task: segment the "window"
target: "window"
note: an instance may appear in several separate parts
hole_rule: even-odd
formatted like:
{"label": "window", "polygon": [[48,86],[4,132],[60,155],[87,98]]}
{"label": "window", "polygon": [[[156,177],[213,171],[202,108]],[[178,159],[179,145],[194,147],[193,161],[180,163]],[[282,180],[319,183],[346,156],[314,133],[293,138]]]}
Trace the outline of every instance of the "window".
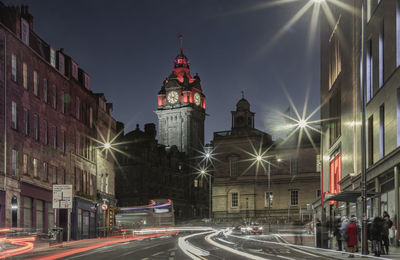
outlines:
{"label": "window", "polygon": [[108,193],[109,191],[109,176],[110,175],[106,174],[105,183],[105,193]]}
{"label": "window", "polygon": [[231,207],[238,207],[238,194],[237,192],[233,192],[232,194],[231,192]]}
{"label": "window", "polygon": [[332,87],[341,71],[341,61],[340,44],[339,37],[337,32],[338,26],[341,18],[340,16],[336,24],[329,40],[329,90]]}
{"label": "window", "polygon": [[373,64],[372,43],[372,39],[370,39],[367,44],[366,65],[366,92],[367,90],[366,97],[367,98],[366,101],[368,102],[372,99],[373,95]]}
{"label": "window", "polygon": [[80,117],[80,101],[79,97],[76,97],[76,117],[79,121]]}
{"label": "window", "polygon": [[48,103],[48,83],[47,79],[44,79],[43,82],[43,98],[45,103]]}
{"label": "window", "polygon": [[49,202],[48,205],[47,210],[48,208],[48,227],[50,228],[54,227],[54,211],[52,207],[52,202]]}
{"label": "window", "polygon": [[17,129],[17,105],[13,100],[12,103],[12,119],[11,126],[13,129]]}
{"label": "window", "polygon": [[58,171],[57,167],[54,167],[53,180],[53,184],[57,184],[58,178]]}
{"label": "window", "polygon": [[74,62],[72,60],[72,76],[76,79],[78,79],[78,65]]}
{"label": "window", "polygon": [[373,141],[373,134],[374,136],[373,129],[373,116],[371,116],[368,120],[367,130],[368,130],[368,166],[371,166],[373,163],[373,150],[374,146]]}
{"label": "window", "polygon": [[64,75],[65,73],[65,69],[64,56],[60,51],[58,54],[58,68],[60,73]]}
{"label": "window", "polygon": [[26,89],[28,89],[28,68],[26,63],[24,61],[23,66],[23,87]]}
{"label": "window", "polygon": [[78,134],[76,134],[76,154],[78,154],[79,156],[80,152],[80,135]]}
{"label": "window", "polygon": [[291,158],[290,161],[290,169],[289,169],[291,174],[297,174],[298,172],[298,162],[297,158]]}
{"label": "window", "polygon": [[290,204],[291,206],[295,206],[298,205],[298,190],[291,190],[290,193]]}
{"label": "window", "polygon": [[44,132],[45,130],[44,137],[44,144],[46,144],[47,146],[48,142],[48,123],[46,119],[44,122]]}
{"label": "window", "polygon": [[54,129],[53,142],[53,148],[56,149],[58,144],[57,143],[57,128],[55,125]]}
{"label": "window", "polygon": [[341,134],[341,93],[340,88],[337,88],[336,90],[331,97],[329,101],[329,116],[330,120],[327,125],[329,129],[329,139],[331,147],[334,143],[335,143],[337,139]]}
{"label": "window", "polygon": [[64,115],[65,114],[66,108],[66,107],[65,93],[63,93],[62,91],[61,96],[61,105],[62,103],[61,111]]}
{"label": "window", "polygon": [[400,66],[400,0],[396,0],[396,46],[396,65],[399,66]]}
{"label": "window", "polygon": [[43,164],[44,176],[44,180],[47,181],[48,181],[48,163],[44,162]]}
{"label": "window", "polygon": [[29,46],[29,25],[27,21],[25,19],[21,18],[21,38],[22,42]]}
{"label": "window", "polygon": [[56,109],[57,109],[57,88],[55,85],[54,89],[53,98],[53,108]]}
{"label": "window", "polygon": [[55,49],[52,47],[50,47],[50,62],[51,66],[55,67],[56,66],[56,62]]}
{"label": "window", "polygon": [[37,231],[43,232],[44,213],[44,204],[42,200],[36,200],[36,227]]}
{"label": "window", "polygon": [[397,146],[400,146],[400,88],[398,88],[397,91],[396,96],[397,94],[397,110],[396,108],[397,112]]}
{"label": "window", "polygon": [[11,59],[11,65],[12,69],[11,72],[11,77],[12,81],[16,82],[17,80],[17,59],[15,54],[12,54]]}
{"label": "window", "polygon": [[379,139],[380,151],[379,149],[380,154],[380,158],[383,158],[385,154],[385,122],[384,118],[385,112],[384,105],[383,103],[380,107],[380,114],[379,131]]}
{"label": "window", "polygon": [[66,184],[66,171],[63,167],[62,181],[62,184]]}
{"label": "window", "polygon": [[33,161],[34,175],[34,177],[38,177],[38,160],[34,158]]}
{"label": "window", "polygon": [[379,87],[382,87],[384,82],[384,24],[382,20],[381,32],[380,30],[379,35],[379,39],[378,43],[379,51]]}
{"label": "window", "polygon": [[341,154],[339,153],[330,161],[329,168],[329,193],[334,194],[336,194],[340,192],[340,186],[339,182],[341,181],[342,174],[341,176]]}
{"label": "window", "polygon": [[232,177],[236,177],[237,175],[237,158],[230,158],[230,176]]}
{"label": "window", "polygon": [[198,179],[194,179],[193,187],[194,186],[196,189],[198,186]]}
{"label": "window", "polygon": [[24,228],[32,228],[32,199],[29,197],[24,196],[23,198],[24,204],[23,203],[24,211]]}
{"label": "window", "polygon": [[17,176],[17,151],[13,149],[12,150],[12,174],[13,176]]}
{"label": "window", "polygon": [[317,189],[316,194],[316,195],[317,198],[321,197],[321,190],[319,189]]}
{"label": "window", "polygon": [[62,131],[62,150],[64,154],[66,151],[66,132],[64,131]]}
{"label": "window", "polygon": [[39,117],[38,115],[34,115],[34,128],[35,136],[35,140],[39,140]]}
{"label": "window", "polygon": [[24,109],[24,131],[25,135],[29,135],[30,130],[29,127],[29,111],[28,109]]}
{"label": "window", "polygon": [[39,85],[38,72],[36,71],[34,71],[33,77],[34,83],[33,81],[34,93],[35,96],[39,96]]}
{"label": "window", "polygon": [[23,173],[24,175],[28,175],[28,156],[27,154],[23,154]]}
{"label": "window", "polygon": [[273,192],[265,192],[265,198],[264,203],[265,207],[269,207],[271,206],[272,208],[273,196]]}

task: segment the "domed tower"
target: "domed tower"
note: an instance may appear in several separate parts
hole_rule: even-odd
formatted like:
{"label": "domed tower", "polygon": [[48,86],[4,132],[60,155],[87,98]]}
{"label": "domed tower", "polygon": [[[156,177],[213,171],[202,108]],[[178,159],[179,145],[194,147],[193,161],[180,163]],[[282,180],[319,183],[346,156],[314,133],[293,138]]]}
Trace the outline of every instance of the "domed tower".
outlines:
{"label": "domed tower", "polygon": [[196,74],[193,78],[190,73],[190,64],[188,58],[184,55],[182,46],[178,54],[174,60],[173,72],[165,79],[158,94],[158,108],[155,112],[158,117],[158,139],[159,143],[169,146],[176,145],[179,151],[183,152],[190,153],[196,150],[201,150],[204,143],[205,98],[200,83],[200,77]]}
{"label": "domed tower", "polygon": [[254,128],[254,117],[255,113],[250,111],[250,105],[248,101],[244,98],[244,94],[242,91],[242,97],[238,102],[236,105],[236,111],[232,111],[232,130],[249,129],[250,129]]}

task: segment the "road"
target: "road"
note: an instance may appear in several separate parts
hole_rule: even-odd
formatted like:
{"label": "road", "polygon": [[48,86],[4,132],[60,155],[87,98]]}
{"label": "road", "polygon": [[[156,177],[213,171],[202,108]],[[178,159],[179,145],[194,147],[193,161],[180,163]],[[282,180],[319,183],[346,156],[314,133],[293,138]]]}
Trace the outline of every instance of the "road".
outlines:
{"label": "road", "polygon": [[[200,249],[203,254],[197,255],[194,259],[205,260],[203,259],[215,260],[228,259],[228,260],[251,259],[289,260],[300,259],[333,259],[314,252],[311,253],[298,248],[292,248],[285,245],[279,237],[273,236],[237,236],[233,234],[226,235],[216,232],[209,232],[205,234],[184,232],[178,235],[155,238],[149,238],[127,242],[109,245],[67,256],[60,259],[71,259],[78,260],[83,259],[104,260],[119,259],[158,260],[165,259],[170,260],[191,259],[180,244],[179,239],[186,242],[190,246]],[[188,238],[183,239],[189,235],[194,235]],[[233,252],[227,251],[226,247]],[[213,234],[216,236],[210,238]],[[44,252],[43,256],[47,255]]]}

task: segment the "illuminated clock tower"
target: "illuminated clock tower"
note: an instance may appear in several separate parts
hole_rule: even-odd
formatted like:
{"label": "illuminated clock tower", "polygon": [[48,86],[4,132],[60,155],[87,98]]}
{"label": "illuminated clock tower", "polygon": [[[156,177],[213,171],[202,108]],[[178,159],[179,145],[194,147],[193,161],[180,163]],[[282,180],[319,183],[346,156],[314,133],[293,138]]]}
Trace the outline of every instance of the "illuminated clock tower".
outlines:
{"label": "illuminated clock tower", "polygon": [[158,139],[159,143],[169,146],[176,145],[179,151],[191,154],[196,150],[201,151],[204,144],[205,97],[201,89],[200,79],[197,73],[193,78],[190,73],[190,64],[188,59],[183,53],[183,48],[180,48],[180,52],[174,60],[174,66],[173,71],[164,81],[161,89],[158,94],[158,108],[155,112],[158,117]]}

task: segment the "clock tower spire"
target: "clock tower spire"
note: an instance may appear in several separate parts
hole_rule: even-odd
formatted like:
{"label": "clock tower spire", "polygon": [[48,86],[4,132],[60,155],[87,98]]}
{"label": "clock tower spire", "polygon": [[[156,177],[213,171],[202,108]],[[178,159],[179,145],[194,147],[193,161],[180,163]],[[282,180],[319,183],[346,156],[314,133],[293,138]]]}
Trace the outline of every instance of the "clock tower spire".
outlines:
{"label": "clock tower spire", "polygon": [[191,76],[189,59],[183,54],[182,39],[182,35],[179,34],[180,43],[178,55],[174,58],[172,73],[165,79],[157,96],[158,109],[154,112],[158,115],[158,143],[170,146],[176,145],[179,151],[191,154],[197,150],[201,150],[204,143],[205,98],[200,83],[200,78],[197,74],[193,77]]}

